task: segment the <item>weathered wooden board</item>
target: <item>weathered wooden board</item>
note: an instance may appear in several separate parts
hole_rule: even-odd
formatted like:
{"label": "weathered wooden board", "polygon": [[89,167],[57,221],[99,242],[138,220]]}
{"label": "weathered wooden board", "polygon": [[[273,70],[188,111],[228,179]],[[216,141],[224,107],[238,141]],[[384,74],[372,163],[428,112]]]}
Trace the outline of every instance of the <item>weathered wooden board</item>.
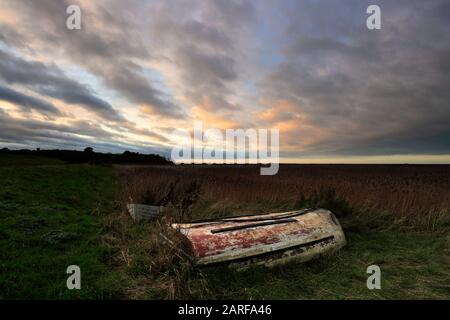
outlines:
{"label": "weathered wooden board", "polygon": [[151,220],[159,218],[163,213],[164,211],[164,207],[160,206],[154,206],[139,204],[127,204],[127,209],[132,218],[137,221],[144,220]]}
{"label": "weathered wooden board", "polygon": [[308,209],[296,211],[236,217],[182,224],[172,224],[171,227],[178,231],[186,237],[190,244],[192,253],[199,265],[207,265],[226,262],[238,264],[242,266],[253,264],[262,264],[270,266],[294,260],[306,261],[322,254],[333,252],[344,246],[346,241],[342,228],[333,213],[324,209]]}

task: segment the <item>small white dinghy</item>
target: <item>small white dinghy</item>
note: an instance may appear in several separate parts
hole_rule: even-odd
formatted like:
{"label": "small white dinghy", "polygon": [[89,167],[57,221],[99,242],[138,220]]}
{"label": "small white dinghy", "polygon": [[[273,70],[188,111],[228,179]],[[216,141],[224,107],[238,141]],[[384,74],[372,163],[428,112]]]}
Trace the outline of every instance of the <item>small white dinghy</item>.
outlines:
{"label": "small white dinghy", "polygon": [[239,267],[244,267],[248,265],[259,264],[270,266],[291,261],[306,261],[321,255],[331,253],[343,247],[346,243],[345,235],[337,219],[331,211],[324,209],[306,209],[290,212],[250,215],[212,220],[197,221],[192,223],[180,223],[172,224],[171,227],[183,235],[189,248],[188,254],[194,257],[197,265],[209,265],[223,263],[230,263],[235,264]]}

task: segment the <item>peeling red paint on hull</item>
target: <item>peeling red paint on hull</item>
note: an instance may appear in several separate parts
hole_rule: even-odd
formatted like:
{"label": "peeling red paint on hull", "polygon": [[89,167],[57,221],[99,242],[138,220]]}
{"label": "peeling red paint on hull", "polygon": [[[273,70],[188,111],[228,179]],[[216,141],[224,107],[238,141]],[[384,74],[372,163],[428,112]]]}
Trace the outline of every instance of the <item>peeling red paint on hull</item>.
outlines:
{"label": "peeling red paint on hull", "polygon": [[294,260],[307,261],[319,255],[335,251],[347,244],[342,229],[332,212],[324,209],[306,209],[297,211],[226,218],[215,220],[183,224],[172,224],[172,228],[176,229],[188,239],[192,252],[199,266],[227,262],[241,265],[258,264],[273,265]]}

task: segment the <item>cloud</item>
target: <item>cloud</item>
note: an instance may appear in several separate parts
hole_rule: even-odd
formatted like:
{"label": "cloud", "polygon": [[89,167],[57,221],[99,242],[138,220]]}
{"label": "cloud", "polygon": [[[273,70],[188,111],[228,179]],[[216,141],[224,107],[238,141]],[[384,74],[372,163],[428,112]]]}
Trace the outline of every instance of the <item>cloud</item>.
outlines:
{"label": "cloud", "polygon": [[68,104],[78,104],[84,107],[88,110],[107,120],[114,121],[121,121],[125,119],[107,102],[96,96],[91,89],[80,83],[67,77],[56,65],[47,65],[43,63],[35,61],[29,61],[9,53],[0,49],[0,78],[10,85],[22,85],[40,94],[59,99]]}
{"label": "cloud", "polygon": [[11,89],[1,86],[0,87],[0,100],[7,101],[19,106],[24,111],[30,112],[28,111],[34,110],[42,113],[48,115],[61,115],[61,112],[54,106],[52,104],[40,99],[26,95]]}
{"label": "cloud", "polygon": [[106,79],[106,83],[111,87],[119,91],[132,102],[139,105],[152,113],[169,117],[183,117],[184,115],[177,105],[173,102],[161,92],[150,85],[145,77],[139,74],[139,67],[132,63],[128,63],[123,61],[121,69],[111,68],[105,68],[101,70],[97,70],[97,73],[102,75]]}
{"label": "cloud", "polygon": [[[240,87],[242,82],[242,52],[248,44],[249,26],[254,18],[254,9],[250,1],[197,1],[193,3],[189,1],[166,1],[157,3],[147,12],[152,15],[153,19],[149,19],[149,31],[151,38],[157,45],[155,52],[164,58],[161,63],[168,66],[162,69],[170,74],[176,90],[184,97],[191,107],[200,104],[206,99],[214,102],[214,108],[219,112],[241,107],[239,100]],[[239,92],[234,89],[238,88]]]}
{"label": "cloud", "polygon": [[[127,11],[130,15],[129,20],[120,18],[114,10],[122,11],[128,8],[123,2],[109,1],[102,4],[79,1],[72,2],[66,1],[25,1],[11,3],[10,7],[18,11],[26,23],[22,26],[25,31],[20,35],[27,39],[27,43],[32,43],[44,50],[50,50],[57,47],[57,54],[79,65],[99,77],[110,88],[129,99],[133,103],[142,105],[154,115],[169,117],[185,117],[184,113],[181,107],[166,94],[157,89],[148,79],[141,75],[148,68],[134,60],[142,61],[151,59],[150,53],[141,38],[133,20],[138,13],[138,7]],[[66,9],[69,4],[79,4],[82,9],[83,26],[79,33],[65,29]],[[43,21],[46,31],[44,35],[27,19],[32,15],[34,21]]]}
{"label": "cloud", "polygon": [[147,153],[156,152],[168,154],[167,148],[150,143],[139,143],[135,141],[128,142],[122,135],[103,130],[98,124],[87,121],[73,121],[67,124],[30,119],[22,119],[14,118],[4,111],[0,109],[0,120],[2,124],[2,130],[0,130],[0,143],[4,143],[17,145],[28,148],[34,148],[37,146],[48,148],[83,149],[87,146],[95,147],[96,150],[107,152],[115,152],[129,150],[137,151]]}
{"label": "cloud", "polygon": [[[82,31],[71,32],[65,28],[65,10],[69,1],[40,0],[0,1],[0,7],[5,14],[0,15],[0,81],[3,99],[27,109],[50,113],[53,100],[80,106],[100,117],[101,125],[114,133],[107,141],[130,141],[130,136],[155,141],[165,146],[170,143],[170,134],[161,129],[146,129],[143,118],[154,128],[190,127],[193,120],[204,120],[209,127],[280,127],[281,152],[292,158],[307,156],[331,157],[335,155],[448,154],[450,113],[450,41],[449,6],[446,0],[421,0],[375,1],[382,8],[382,30],[371,31],[366,28],[366,9],[373,1],[365,0],[326,1],[319,0],[263,2],[259,1],[231,0],[101,1],[70,1],[82,7]],[[72,66],[89,74],[95,81],[77,73],[65,73],[65,66]],[[88,130],[71,122],[70,126],[82,130]]]}
{"label": "cloud", "polygon": [[[450,74],[448,69],[450,44],[449,29],[438,22],[438,9],[443,1],[431,1],[426,4],[420,1],[410,1],[402,5],[382,2],[383,19],[382,31],[371,32],[364,28],[364,16],[358,11],[366,6],[366,2],[361,1],[353,7],[335,4],[332,10],[322,10],[323,2],[307,2],[297,3],[290,13],[290,24],[286,32],[286,38],[292,39],[283,48],[283,59],[266,78],[259,83],[267,94],[267,99],[289,101],[304,118],[298,121],[298,130],[289,132],[285,140],[292,144],[283,148],[292,150],[296,145],[300,151],[296,155],[368,155],[449,153],[449,140],[445,138],[449,134],[450,112]],[[312,140],[306,128],[320,128],[320,132]],[[316,20],[322,21],[317,30],[312,30]],[[437,43],[434,39],[447,39]],[[347,16],[347,21],[343,22],[343,15]],[[308,141],[305,147],[304,140]]]}

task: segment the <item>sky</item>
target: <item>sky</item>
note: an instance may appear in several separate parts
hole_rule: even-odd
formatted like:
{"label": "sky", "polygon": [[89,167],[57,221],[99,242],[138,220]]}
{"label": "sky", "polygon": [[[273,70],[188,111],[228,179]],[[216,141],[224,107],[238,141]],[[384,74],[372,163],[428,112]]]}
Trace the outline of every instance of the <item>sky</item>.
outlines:
{"label": "sky", "polygon": [[[205,126],[222,130],[237,128],[275,128],[280,130],[280,154],[282,162],[337,163],[450,163],[450,2],[446,0],[276,0],[253,1],[237,0],[101,0],[97,1],[79,0],[0,0],[0,146],[11,148],[44,148],[83,149],[88,146],[102,152],[122,152],[126,150],[167,155],[180,138],[172,132],[180,128],[189,130],[200,120]],[[373,3],[381,8],[381,30],[370,30],[366,27],[367,7]],[[74,4],[81,8],[81,30],[70,30],[66,28],[67,7]]]}

